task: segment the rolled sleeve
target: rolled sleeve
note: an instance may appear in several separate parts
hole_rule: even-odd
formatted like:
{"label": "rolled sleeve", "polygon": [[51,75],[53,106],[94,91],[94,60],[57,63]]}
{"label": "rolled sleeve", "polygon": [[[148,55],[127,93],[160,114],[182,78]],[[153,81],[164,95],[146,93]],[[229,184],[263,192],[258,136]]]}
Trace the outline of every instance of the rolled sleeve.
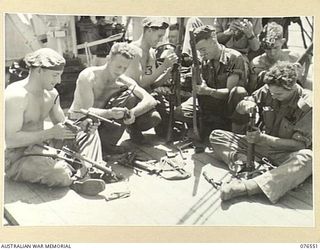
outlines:
{"label": "rolled sleeve", "polygon": [[310,148],[312,144],[312,109],[306,113],[295,125],[294,128],[294,132],[292,138],[298,141],[305,143],[306,147],[306,148]]}

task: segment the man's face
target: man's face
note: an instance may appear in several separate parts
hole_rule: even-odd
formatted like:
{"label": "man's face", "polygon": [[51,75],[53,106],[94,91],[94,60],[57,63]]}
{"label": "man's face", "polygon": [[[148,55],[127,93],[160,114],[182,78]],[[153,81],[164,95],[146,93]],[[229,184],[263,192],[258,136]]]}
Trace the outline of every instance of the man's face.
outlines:
{"label": "man's face", "polygon": [[295,90],[293,89],[289,90],[284,88],[280,86],[273,85],[269,85],[269,90],[273,99],[275,99],[281,102],[285,101],[290,99],[292,95]]}
{"label": "man's face", "polygon": [[276,40],[273,47],[271,48],[265,49],[266,54],[268,58],[273,59],[275,60],[279,54],[279,52],[280,52],[284,41],[281,39],[277,39],[279,40]]}
{"label": "man's face", "polygon": [[158,44],[163,38],[165,34],[165,30],[163,29],[153,29],[151,28],[146,31],[147,33],[148,31],[149,37],[149,43],[151,47],[156,47]]}
{"label": "man's face", "polygon": [[169,41],[169,43],[171,43],[175,45],[177,45],[179,41],[178,42],[179,36],[179,31],[177,30],[170,30],[169,33],[168,37]]}
{"label": "man's face", "polygon": [[116,54],[110,58],[110,61],[108,65],[111,76],[115,79],[117,78],[125,72],[129,65],[131,61],[131,60],[127,58],[122,55],[118,54]]}
{"label": "man's face", "polygon": [[210,60],[214,58],[215,50],[212,39],[202,39],[204,40],[200,40],[196,45],[196,49],[200,52],[201,57],[205,60]]}
{"label": "man's face", "polygon": [[60,84],[61,80],[61,76],[63,72],[63,70],[54,70],[42,68],[39,68],[40,79],[42,83],[44,89],[49,90],[49,91],[53,89],[54,88],[56,84]]}

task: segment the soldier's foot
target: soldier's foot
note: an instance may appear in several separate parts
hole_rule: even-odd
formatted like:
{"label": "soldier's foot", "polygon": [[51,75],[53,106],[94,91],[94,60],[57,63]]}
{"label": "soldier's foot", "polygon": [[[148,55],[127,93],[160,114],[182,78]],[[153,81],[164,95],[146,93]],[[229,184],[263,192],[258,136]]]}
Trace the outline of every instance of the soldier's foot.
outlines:
{"label": "soldier's foot", "polygon": [[220,197],[222,201],[226,201],[232,199],[236,197],[248,195],[246,187],[243,181],[239,180],[234,180],[229,183],[226,183],[221,186],[220,193],[221,191]]}
{"label": "soldier's foot", "polygon": [[126,154],[124,153],[128,152],[128,148],[124,146],[110,145],[105,145],[103,148],[104,155],[113,155]]}
{"label": "soldier's foot", "polygon": [[131,129],[127,129],[128,134],[129,133],[131,141],[136,144],[137,144],[141,145],[146,144],[148,143],[146,139],[143,135],[141,131]]}
{"label": "soldier's foot", "polygon": [[101,192],[105,190],[105,183],[103,180],[97,179],[88,179],[84,180],[79,180],[75,181],[71,184],[70,188],[77,192],[77,193],[86,195],[91,196],[95,196],[99,194]]}
{"label": "soldier's foot", "polygon": [[254,195],[260,193],[262,193],[262,191],[258,185],[253,179],[249,180],[238,180],[238,179],[222,185],[220,191],[221,192],[220,196],[221,200],[225,201],[228,200],[241,196],[249,196]]}

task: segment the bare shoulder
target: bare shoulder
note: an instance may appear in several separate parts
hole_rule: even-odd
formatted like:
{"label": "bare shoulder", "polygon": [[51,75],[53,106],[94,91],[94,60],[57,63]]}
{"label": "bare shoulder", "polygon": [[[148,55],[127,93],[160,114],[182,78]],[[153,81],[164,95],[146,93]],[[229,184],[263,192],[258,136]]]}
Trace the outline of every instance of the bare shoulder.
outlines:
{"label": "bare shoulder", "polygon": [[94,81],[95,77],[95,72],[97,67],[89,67],[81,71],[78,77],[78,79],[77,83],[82,82],[80,83],[85,83],[85,82],[89,83],[93,81]]}
{"label": "bare shoulder", "polygon": [[253,66],[259,66],[263,65],[266,60],[266,55],[264,52],[263,54],[256,57],[252,59],[251,64]]}
{"label": "bare shoulder", "polygon": [[6,101],[12,100],[15,101],[22,101],[26,99],[28,91],[24,88],[25,80],[21,80],[13,83],[7,86],[7,87],[5,90],[5,97]]}
{"label": "bare shoulder", "polygon": [[289,50],[288,51],[289,61],[291,62],[295,62],[299,59],[302,54],[299,53],[295,51]]}

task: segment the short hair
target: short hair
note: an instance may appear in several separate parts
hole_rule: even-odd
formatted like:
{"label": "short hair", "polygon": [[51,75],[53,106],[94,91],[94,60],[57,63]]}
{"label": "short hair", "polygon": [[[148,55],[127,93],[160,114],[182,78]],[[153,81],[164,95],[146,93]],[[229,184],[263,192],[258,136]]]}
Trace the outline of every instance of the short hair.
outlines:
{"label": "short hair", "polygon": [[261,47],[265,49],[272,48],[273,48],[276,41],[283,38],[283,27],[275,22],[271,22],[267,24],[266,24],[263,29],[259,36],[260,41],[261,43]]}
{"label": "short hair", "polygon": [[117,42],[119,43],[114,43],[112,47],[111,48],[109,55],[112,57],[118,54],[123,56],[128,59],[133,59],[135,55],[135,50],[126,42]]}
{"label": "short hair", "polygon": [[269,85],[277,86],[282,87],[286,89],[291,90],[296,82],[298,77],[298,65],[294,63],[286,62],[287,61],[283,62],[279,62],[277,63],[268,70],[265,75],[264,78],[263,82]]}
{"label": "short hair", "polygon": [[52,70],[63,70],[64,67],[66,63],[66,60],[59,53],[52,49],[48,48],[42,48],[26,55],[24,59],[25,62],[28,68],[35,68],[39,67]]}
{"label": "short hair", "polygon": [[144,32],[144,34],[147,29],[151,29],[154,31],[161,30],[165,30],[169,27],[168,18],[162,17],[147,17],[142,20],[143,32]]}
{"label": "short hair", "polygon": [[211,38],[216,37],[216,31],[214,27],[210,25],[203,25],[199,27],[198,27],[193,30],[193,32],[195,39],[195,43],[197,43],[202,40],[206,40]]}

